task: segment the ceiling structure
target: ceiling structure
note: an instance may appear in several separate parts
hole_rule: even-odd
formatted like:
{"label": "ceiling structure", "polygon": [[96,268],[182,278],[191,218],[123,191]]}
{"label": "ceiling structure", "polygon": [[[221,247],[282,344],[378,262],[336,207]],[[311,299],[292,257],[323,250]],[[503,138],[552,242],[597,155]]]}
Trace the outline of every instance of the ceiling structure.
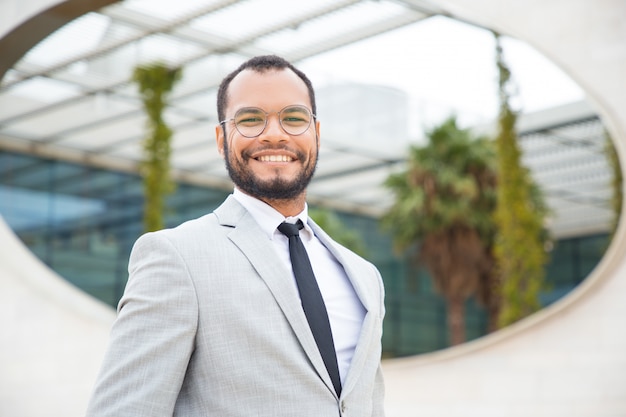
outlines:
{"label": "ceiling structure", "polygon": [[[178,180],[216,187],[231,188],[230,182],[213,140],[217,119],[215,105],[216,88],[223,76],[249,57],[261,54],[278,54],[295,63],[409,25],[446,13],[425,0],[323,0],[312,2],[295,2],[291,0],[185,0],[169,1],[127,0],[88,14],[69,23],[36,46],[9,70],[0,85],[0,148],[9,149],[127,171],[136,171],[140,160],[145,121],[140,99],[130,77],[135,66],[158,61],[184,69],[184,76],[173,92],[166,118],[174,132],[173,159],[174,174]],[[553,212],[551,227],[560,236],[605,230],[610,222],[610,173],[603,150],[604,140],[602,124],[590,108],[580,105],[566,107],[523,121],[521,143],[525,153],[525,161],[546,193]],[[323,144],[318,171],[309,190],[310,202],[377,216],[392,203],[392,196],[380,185],[387,175],[403,166],[403,152],[374,149],[361,141],[332,138]],[[412,138],[402,139],[407,145]]]}

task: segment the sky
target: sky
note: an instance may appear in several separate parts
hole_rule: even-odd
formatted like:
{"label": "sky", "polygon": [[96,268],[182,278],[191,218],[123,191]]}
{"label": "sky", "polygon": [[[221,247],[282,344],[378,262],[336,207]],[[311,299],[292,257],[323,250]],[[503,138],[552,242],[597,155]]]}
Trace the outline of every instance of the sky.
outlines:
{"label": "sky", "polygon": [[[393,87],[406,91],[410,98],[410,133],[414,137],[452,114],[456,114],[460,124],[466,126],[489,123],[497,114],[497,76],[495,62],[495,42],[491,32],[444,17],[434,17],[425,21],[347,46],[304,61],[301,67],[310,73],[316,86],[343,81],[371,83]],[[523,112],[532,112],[584,99],[584,92],[559,68],[535,49],[524,42],[505,36],[503,43],[505,58],[511,70],[518,92],[514,105]],[[333,74],[326,73],[323,68],[333,68]]]}

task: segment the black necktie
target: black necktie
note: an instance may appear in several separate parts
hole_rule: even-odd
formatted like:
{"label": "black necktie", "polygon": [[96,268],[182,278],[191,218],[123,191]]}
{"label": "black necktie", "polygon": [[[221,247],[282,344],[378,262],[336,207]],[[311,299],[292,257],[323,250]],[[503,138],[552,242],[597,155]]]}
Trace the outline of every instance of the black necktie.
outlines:
{"label": "black necktie", "polygon": [[335,349],[326,307],[313,272],[306,250],[299,236],[299,230],[304,227],[299,219],[296,224],[284,223],[278,226],[278,230],[288,237],[290,257],[302,304],[306,317],[336,392],[339,397],[341,393],[341,386]]}

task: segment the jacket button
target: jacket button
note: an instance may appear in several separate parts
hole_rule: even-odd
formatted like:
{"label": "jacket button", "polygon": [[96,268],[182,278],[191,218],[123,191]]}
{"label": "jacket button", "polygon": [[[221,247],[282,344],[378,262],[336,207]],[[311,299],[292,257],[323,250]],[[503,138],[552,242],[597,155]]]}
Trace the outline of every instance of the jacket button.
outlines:
{"label": "jacket button", "polygon": [[346,408],[345,401],[342,401],[340,406],[341,410],[341,413],[345,413]]}

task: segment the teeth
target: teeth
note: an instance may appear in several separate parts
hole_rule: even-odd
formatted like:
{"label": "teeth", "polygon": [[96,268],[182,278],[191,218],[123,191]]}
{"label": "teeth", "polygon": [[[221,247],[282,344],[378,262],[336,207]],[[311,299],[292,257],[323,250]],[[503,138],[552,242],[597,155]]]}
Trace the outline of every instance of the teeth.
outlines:
{"label": "teeth", "polygon": [[266,155],[258,158],[259,161],[264,162],[291,162],[292,158],[288,156],[284,155]]}

